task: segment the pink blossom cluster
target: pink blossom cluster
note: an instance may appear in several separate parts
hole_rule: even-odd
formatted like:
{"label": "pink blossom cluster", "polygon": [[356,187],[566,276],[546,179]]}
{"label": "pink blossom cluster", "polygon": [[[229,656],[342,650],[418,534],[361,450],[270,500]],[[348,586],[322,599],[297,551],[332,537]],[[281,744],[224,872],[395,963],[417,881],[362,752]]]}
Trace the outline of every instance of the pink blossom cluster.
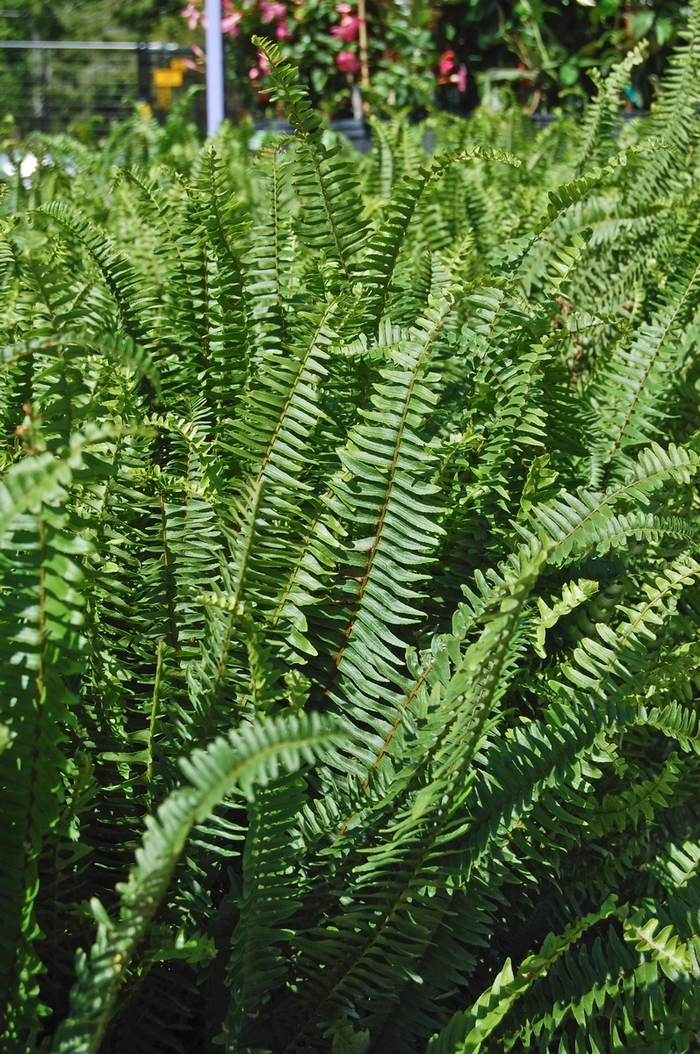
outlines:
{"label": "pink blossom cluster", "polygon": [[262,21],[265,23],[275,22],[275,35],[278,40],[283,40],[288,39],[291,35],[291,30],[288,22],[286,18],[287,12],[287,4],[278,0],[259,0],[259,7]]}
{"label": "pink blossom cluster", "polygon": [[188,29],[192,31],[196,29],[200,24],[206,28],[206,20],[202,12],[193,0],[189,0],[185,8],[181,12],[181,16],[187,20]]}
{"label": "pink blossom cluster", "polygon": [[459,92],[464,93],[467,88],[467,77],[468,75],[467,66],[463,63],[457,66],[455,52],[452,50],[447,50],[440,55],[438,62],[438,83],[443,84],[452,83],[456,85]]}
{"label": "pink blossom cluster", "polygon": [[237,37],[240,33],[239,23],[243,16],[243,12],[234,8],[232,4],[224,2],[223,6],[225,13],[222,19],[221,25],[222,33],[226,34],[232,37]]}
{"label": "pink blossom cluster", "polygon": [[358,36],[360,21],[358,17],[352,13],[352,8],[350,3],[342,2],[337,5],[335,10],[341,15],[340,24],[331,27],[330,32],[334,39],[345,43],[349,43],[355,40]]}
{"label": "pink blossom cluster", "polygon": [[357,56],[354,52],[348,50],[339,53],[336,57],[336,66],[341,73],[354,74],[360,70],[361,64]]}
{"label": "pink blossom cluster", "polygon": [[[336,41],[348,44],[354,42],[358,36],[360,27],[360,19],[354,14],[351,4],[344,1],[337,4],[335,10],[340,16],[340,23],[331,27],[330,34]],[[336,66],[341,73],[354,74],[358,72],[361,64],[355,52],[350,50],[343,50],[336,57]]]}

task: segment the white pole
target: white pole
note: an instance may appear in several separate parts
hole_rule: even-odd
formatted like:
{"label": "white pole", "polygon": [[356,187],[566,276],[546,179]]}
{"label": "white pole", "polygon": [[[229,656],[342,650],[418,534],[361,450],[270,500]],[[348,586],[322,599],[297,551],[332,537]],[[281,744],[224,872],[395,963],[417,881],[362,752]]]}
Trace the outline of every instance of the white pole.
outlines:
{"label": "white pole", "polygon": [[206,32],[206,93],[207,115],[207,133],[211,137],[216,133],[224,118],[224,76],[223,35],[221,30],[222,12],[221,0],[205,0],[205,13],[207,21]]}

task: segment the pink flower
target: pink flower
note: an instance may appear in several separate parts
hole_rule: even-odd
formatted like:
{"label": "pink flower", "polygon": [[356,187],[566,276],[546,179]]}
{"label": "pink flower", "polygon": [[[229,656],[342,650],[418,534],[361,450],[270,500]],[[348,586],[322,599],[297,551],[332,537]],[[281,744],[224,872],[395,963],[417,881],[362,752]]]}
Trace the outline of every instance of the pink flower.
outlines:
{"label": "pink flower", "polygon": [[264,53],[259,48],[257,53],[258,57],[258,64],[260,71],[263,75],[268,75],[270,68],[269,61]]}
{"label": "pink flower", "polygon": [[277,39],[282,40],[289,39],[292,34],[288,23],[284,20],[277,22],[275,33]]}
{"label": "pink flower", "polygon": [[334,39],[348,44],[357,38],[360,20],[355,16],[343,14],[339,25],[331,26],[330,32]]}
{"label": "pink flower", "polygon": [[453,69],[455,65],[455,52],[451,50],[444,51],[438,60],[438,68],[441,75],[444,76],[448,75]]}
{"label": "pink flower", "polygon": [[233,9],[231,14],[227,15],[222,19],[221,26],[222,33],[230,35],[232,37],[237,37],[240,33],[240,28],[238,24],[243,16],[243,12]]}
{"label": "pink flower", "polygon": [[361,66],[360,62],[355,54],[351,51],[343,51],[336,56],[336,65],[339,71],[343,73],[354,74],[360,70]]}
{"label": "pink flower", "polygon": [[462,93],[466,92],[468,75],[467,66],[462,63],[459,67],[457,73],[453,78],[457,86],[459,92]]}
{"label": "pink flower", "polygon": [[260,69],[256,67],[251,67],[248,74],[250,81],[254,81],[259,78],[260,74]]}
{"label": "pink flower", "polygon": [[342,2],[337,4],[335,8],[336,12],[342,15],[352,14],[352,7],[350,3]]}
{"label": "pink flower", "polygon": [[286,3],[279,2],[279,0],[261,0],[259,5],[262,21],[266,23],[283,19],[287,13],[287,7]]}
{"label": "pink flower", "polygon": [[181,12],[181,16],[187,20],[188,29],[192,31],[196,29],[202,18],[202,13],[197,8],[192,0],[191,0]]}

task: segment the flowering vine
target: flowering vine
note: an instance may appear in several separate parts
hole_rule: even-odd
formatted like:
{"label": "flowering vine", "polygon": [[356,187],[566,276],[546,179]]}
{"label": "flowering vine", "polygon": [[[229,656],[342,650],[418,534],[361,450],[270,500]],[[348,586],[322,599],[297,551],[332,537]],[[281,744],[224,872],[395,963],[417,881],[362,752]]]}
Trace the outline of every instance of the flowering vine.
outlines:
{"label": "flowering vine", "polygon": [[[232,109],[242,114],[269,101],[271,94],[266,83],[269,70],[266,58],[253,47],[251,38],[256,34],[276,39],[284,56],[299,68],[312,93],[313,102],[333,115],[350,109],[351,95],[356,100],[358,86],[364,98],[369,98],[373,91],[372,78],[377,80],[372,105],[381,107],[383,96],[391,106],[394,94],[400,105],[428,106],[440,77],[453,75],[452,67],[436,75],[429,31],[411,23],[407,7],[398,0],[280,0],[222,0],[222,31],[229,39],[229,63]],[[188,0],[180,12],[190,31],[197,32],[206,27],[203,0]],[[413,7],[424,5],[427,13],[431,0],[414,0]],[[369,15],[365,15],[365,3],[370,3]]]}
{"label": "flowering vine", "polygon": [[[285,20],[287,13],[287,4],[276,0],[259,0],[260,19],[264,23],[276,22],[275,28],[277,39],[286,39],[289,34],[289,29]],[[222,0],[223,17],[221,23],[222,33],[231,37],[238,37],[241,31],[240,24],[248,12],[242,9],[236,8],[231,0]],[[186,19],[188,28],[193,31],[199,28],[206,28],[207,20],[202,5],[202,0],[189,0],[181,12],[182,17]]]}

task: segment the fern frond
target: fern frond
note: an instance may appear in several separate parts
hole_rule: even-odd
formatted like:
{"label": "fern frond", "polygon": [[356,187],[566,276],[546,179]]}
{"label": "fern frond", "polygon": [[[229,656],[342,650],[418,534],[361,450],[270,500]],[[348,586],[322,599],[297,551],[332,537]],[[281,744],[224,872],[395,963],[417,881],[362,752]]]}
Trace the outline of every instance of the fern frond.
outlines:
{"label": "fern frond", "polygon": [[151,308],[150,299],[141,292],[139,278],[123,253],[116,249],[109,239],[87,219],[66,203],[60,202],[51,202],[37,211],[56,221],[68,234],[85,247],[100,268],[117,305],[125,330],[134,341],[148,348],[149,327],[145,317]]}
{"label": "fern frond", "polygon": [[476,158],[517,166],[519,160],[506,154],[477,147],[473,147],[462,152],[435,159],[429,169],[420,166],[417,173],[406,176],[387,204],[383,221],[368,241],[365,253],[357,275],[367,289],[370,303],[366,307],[368,317],[378,320],[384,311],[387,297],[391,287],[399,253],[422,195],[448,171],[451,166]]}
{"label": "fern frond", "polygon": [[9,747],[0,760],[0,779],[3,791],[2,836],[4,851],[0,869],[0,886],[5,907],[0,928],[0,998],[5,1042],[19,1052],[38,1026],[37,1015],[43,1011],[35,978],[42,967],[32,945],[39,935],[34,906],[38,890],[37,862],[43,846],[57,820],[63,788],[61,774],[67,763],[61,747],[76,698],[65,681],[80,672],[85,654],[83,574],[78,561],[91,548],[87,541],[66,531],[69,519],[64,509],[73,475],[82,465],[82,451],[77,442],[69,456],[61,460],[45,451],[15,462],[0,485],[0,542],[3,576],[13,567],[14,589],[0,592],[0,646],[3,656],[3,703],[0,711],[9,733]]}
{"label": "fern frond", "polygon": [[610,149],[614,139],[615,125],[620,119],[624,89],[628,86],[631,71],[645,59],[647,50],[647,42],[642,42],[628,52],[619,62],[614,65],[603,81],[598,73],[594,82],[597,90],[595,96],[587,103],[580,127],[577,131],[577,146],[575,166],[579,170],[598,160],[597,154]]}
{"label": "fern frond", "polygon": [[682,332],[697,309],[698,287],[700,272],[697,256],[700,239],[694,230],[684,241],[674,268],[675,273],[663,298],[663,307],[654,309],[650,322],[641,324],[630,347],[619,346],[591,394],[602,420],[604,445],[599,455],[604,475],[609,474],[617,458],[624,457],[626,450],[646,444],[661,431],[659,426],[664,416],[664,407],[660,392],[666,388],[664,375],[670,371],[679,359],[679,346],[683,349]]}
{"label": "fern frond", "polygon": [[509,960],[490,988],[481,996],[470,1010],[455,1016],[444,1030],[429,1042],[426,1054],[476,1054],[499,1026],[516,999],[540,978],[544,976],[560,956],[564,955],[573,944],[582,938],[589,928],[618,911],[613,900],[607,902],[597,911],[586,916],[570,926],[560,938],[551,933],[538,953],[523,962],[515,974]]}
{"label": "fern frond", "polygon": [[351,261],[364,242],[366,226],[362,216],[363,209],[356,179],[340,147],[326,148],[323,142],[320,118],[313,112],[306,92],[300,85],[297,71],[283,60],[278,46],[255,36],[252,42],[264,52],[270,65],[270,80],[277,100],[283,103],[302,148],[297,171],[296,188],[302,207],[301,233],[311,250],[324,253],[338,263],[342,277],[349,283],[351,277]]}
{"label": "fern frond", "polygon": [[121,889],[121,915],[119,920],[112,920],[98,901],[93,902],[92,909],[98,924],[98,935],[88,957],[82,952],[78,961],[78,982],[72,993],[70,1014],[57,1033],[53,1049],[59,1054],[70,1052],[96,1054],[111,1014],[117,993],[132,955],[160,904],[193,825],[201,824],[220,803],[237,788],[252,801],[256,784],[264,786],[278,775],[281,767],[294,772],[304,761],[311,764],[318,753],[332,742],[336,733],[315,714],[273,719],[263,725],[246,727],[214,742],[182,762],[182,768],[192,787],[175,790],[160,807],[156,817],[149,817],[136,865]]}

